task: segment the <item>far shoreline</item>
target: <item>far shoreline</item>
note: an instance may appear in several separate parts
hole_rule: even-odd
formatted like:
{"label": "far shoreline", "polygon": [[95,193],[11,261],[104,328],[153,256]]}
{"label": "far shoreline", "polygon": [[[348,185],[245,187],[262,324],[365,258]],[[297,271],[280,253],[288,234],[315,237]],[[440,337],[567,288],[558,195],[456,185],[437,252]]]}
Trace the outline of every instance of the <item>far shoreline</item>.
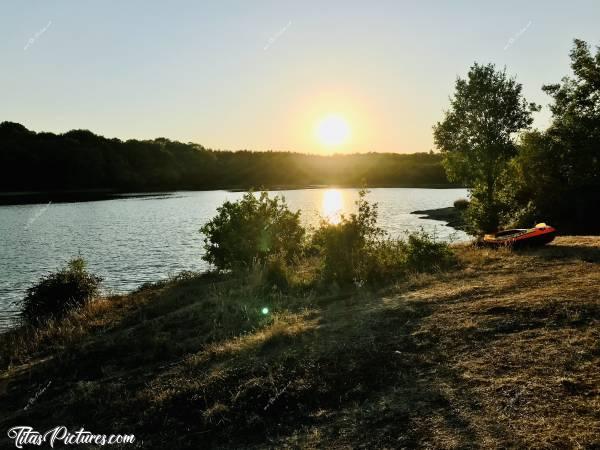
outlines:
{"label": "far shoreline", "polygon": [[[225,191],[232,192],[246,192],[250,190],[258,191],[263,190],[272,191],[318,189],[359,189],[365,186],[353,185],[329,184],[331,185],[279,185],[256,187],[232,186],[221,186],[203,189],[197,189],[147,190],[122,191],[114,189],[89,189],[45,191],[24,191],[0,192],[0,206],[52,203],[69,203],[110,200],[128,197],[141,197],[167,195],[179,192]],[[368,186],[367,189],[391,188],[416,189],[460,189],[464,186],[449,184],[424,184],[422,185],[376,185]]]}
{"label": "far shoreline", "polygon": [[417,215],[421,218],[445,222],[446,225],[457,230],[466,231],[466,223],[462,215],[458,209],[452,206],[448,207],[426,210],[417,210],[410,213]]}

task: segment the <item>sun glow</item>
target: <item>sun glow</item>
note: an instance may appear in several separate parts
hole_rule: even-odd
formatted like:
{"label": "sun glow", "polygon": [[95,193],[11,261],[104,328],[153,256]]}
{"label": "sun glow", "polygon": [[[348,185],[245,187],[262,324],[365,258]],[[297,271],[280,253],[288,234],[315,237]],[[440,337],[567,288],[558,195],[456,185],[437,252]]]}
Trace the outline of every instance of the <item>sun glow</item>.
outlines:
{"label": "sun glow", "polygon": [[337,224],[341,221],[341,217],[343,204],[343,200],[341,191],[334,189],[329,189],[323,192],[322,207],[322,212],[323,218],[333,224]]}
{"label": "sun glow", "polygon": [[320,120],[317,125],[315,132],[318,140],[324,147],[337,147],[347,142],[350,136],[350,128],[346,120],[340,116],[331,114]]}

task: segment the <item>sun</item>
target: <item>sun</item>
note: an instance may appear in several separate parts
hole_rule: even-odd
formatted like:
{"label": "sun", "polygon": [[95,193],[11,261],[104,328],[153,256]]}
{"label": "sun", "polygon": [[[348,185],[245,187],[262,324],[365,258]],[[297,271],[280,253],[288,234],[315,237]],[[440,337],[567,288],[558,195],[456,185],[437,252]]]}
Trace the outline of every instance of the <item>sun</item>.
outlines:
{"label": "sun", "polygon": [[330,114],[319,121],[316,127],[315,133],[318,140],[323,146],[330,147],[337,147],[347,142],[350,136],[350,128],[346,120],[341,116]]}

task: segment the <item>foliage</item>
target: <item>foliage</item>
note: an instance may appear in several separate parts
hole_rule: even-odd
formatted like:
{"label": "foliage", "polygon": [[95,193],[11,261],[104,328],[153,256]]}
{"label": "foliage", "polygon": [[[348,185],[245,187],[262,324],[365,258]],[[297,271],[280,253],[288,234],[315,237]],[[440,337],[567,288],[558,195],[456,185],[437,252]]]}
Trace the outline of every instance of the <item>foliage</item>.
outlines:
{"label": "foliage", "polygon": [[199,230],[204,234],[204,244],[206,252],[202,258],[214,265],[218,270],[233,270],[249,268],[255,263],[264,262],[270,255],[281,254],[286,260],[290,260],[301,252],[305,231],[300,224],[300,212],[291,212],[288,207],[283,197],[269,197],[267,192],[261,192],[258,196],[251,192],[247,192],[240,201],[232,202],[228,201],[218,208],[216,216]]}
{"label": "foliage", "polygon": [[372,243],[369,247],[365,255],[361,277],[358,281],[358,286],[368,283],[372,285],[382,285],[402,278],[406,273],[406,259],[405,251],[406,247],[405,242],[400,239],[394,239],[386,237]]}
{"label": "foliage", "polygon": [[475,63],[471,68],[466,79],[457,78],[455,89],[455,94],[442,122],[438,122],[434,127],[434,138],[436,145],[444,154],[444,165],[450,180],[468,184],[478,213],[469,215],[476,223],[472,224],[483,231],[493,230],[498,226],[500,209],[496,197],[497,182],[506,168],[508,161],[518,152],[513,138],[516,133],[531,126],[532,120],[531,113],[539,109],[535,104],[526,102],[522,95],[522,86],[507,75],[505,71],[497,71],[493,64],[481,65]]}
{"label": "foliage", "polygon": [[264,262],[264,279],[268,286],[273,286],[284,289],[292,286],[292,282],[293,266],[288,261],[285,255],[279,254],[272,255]]}
{"label": "foliage", "polygon": [[23,302],[22,318],[29,324],[38,324],[50,318],[59,318],[72,309],[81,306],[98,294],[101,278],[87,272],[85,262],[81,257],[70,260],[66,267],[55,273],[43,277],[35,284],[28,289]]}
{"label": "foliage", "polygon": [[469,205],[469,201],[466,199],[462,198],[455,201],[454,200],[453,206],[458,210],[463,211],[467,209]]}
{"label": "foliage", "polygon": [[502,214],[505,205],[501,201],[499,197],[499,192],[495,192],[495,197],[493,201],[489,201],[488,191],[480,185],[469,190],[471,199],[466,210],[463,211],[463,216],[465,220],[465,227],[466,231],[473,235],[479,235],[483,232],[494,231],[498,228],[501,222]]}
{"label": "foliage", "polygon": [[327,156],[284,152],[215,151],[193,143],[184,143],[162,138],[151,140],[129,140],[109,139],[86,130],[73,130],[63,134],[31,131],[17,123],[3,122],[0,126],[0,191],[41,191],[73,189],[114,189],[124,191],[218,189],[225,188],[247,189],[253,186],[301,186],[331,184],[351,186],[360,186],[363,179],[368,179],[373,186],[404,186],[449,185],[439,154],[427,153],[404,154],[378,153]]}
{"label": "foliage", "polygon": [[408,271],[415,272],[433,272],[450,268],[455,264],[456,260],[454,254],[446,243],[438,241],[433,237],[422,230],[420,232],[410,233],[407,238],[404,250],[405,260],[405,266]]}
{"label": "foliage", "polygon": [[545,221],[559,227],[562,232],[599,232],[600,215],[597,206],[597,200],[600,196],[600,162],[598,152],[600,136],[600,49],[594,58],[584,41],[576,40],[571,55],[574,78],[564,78],[561,84],[544,86],[543,90],[554,98],[550,108],[554,116],[548,130],[526,132],[521,136],[518,146],[519,152],[509,165],[500,183],[502,188],[498,195],[503,208],[502,221],[507,225],[530,226],[536,222]]}
{"label": "foliage", "polygon": [[320,251],[323,257],[323,279],[335,281],[340,283],[359,282],[363,281],[369,264],[373,248],[383,235],[383,231],[376,225],[378,213],[376,204],[371,204],[366,200],[367,190],[361,190],[357,201],[358,213],[353,213],[347,217],[343,215],[338,223],[333,223],[323,220],[313,236],[313,243]]}
{"label": "foliage", "polygon": [[422,230],[418,232],[408,233],[405,239],[396,239],[386,238],[374,243],[367,254],[367,262],[364,266],[364,281],[371,283],[379,283],[384,284],[391,281],[400,279],[411,273],[433,272],[450,269],[457,262],[454,254],[447,243],[438,241],[431,235]]}
{"label": "foliage", "polygon": [[453,255],[447,244],[439,242],[423,231],[409,234],[406,240],[389,238],[376,224],[378,215],[377,204],[371,204],[366,200],[367,191],[361,190],[357,201],[358,213],[343,218],[336,224],[323,221],[313,236],[313,245],[318,248],[323,259],[322,278],[326,281],[332,281],[342,284],[354,283],[360,286],[365,283],[386,282],[403,277],[410,272],[427,272],[449,268],[453,260]]}

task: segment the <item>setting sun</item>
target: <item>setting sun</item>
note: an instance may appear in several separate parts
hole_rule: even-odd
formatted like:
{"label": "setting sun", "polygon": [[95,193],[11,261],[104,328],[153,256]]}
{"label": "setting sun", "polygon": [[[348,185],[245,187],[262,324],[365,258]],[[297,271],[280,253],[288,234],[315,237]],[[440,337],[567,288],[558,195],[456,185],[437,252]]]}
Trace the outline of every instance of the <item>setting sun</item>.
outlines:
{"label": "setting sun", "polygon": [[330,147],[339,146],[347,142],[350,136],[350,127],[343,117],[336,115],[329,115],[321,120],[317,125],[316,130],[316,135],[319,141],[323,146]]}

